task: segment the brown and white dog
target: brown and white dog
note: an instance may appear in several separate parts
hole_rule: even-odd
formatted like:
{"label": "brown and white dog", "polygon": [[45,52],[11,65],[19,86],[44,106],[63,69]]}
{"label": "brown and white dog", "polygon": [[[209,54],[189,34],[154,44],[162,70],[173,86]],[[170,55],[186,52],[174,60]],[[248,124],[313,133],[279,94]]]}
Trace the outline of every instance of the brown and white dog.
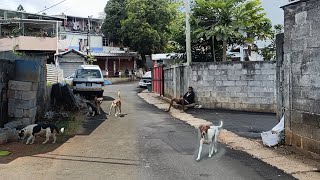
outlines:
{"label": "brown and white dog", "polygon": [[62,128],[59,130],[55,125],[51,124],[31,124],[33,125],[29,125],[19,131],[19,135],[18,133],[20,139],[24,139],[26,136],[30,136],[29,137],[27,140],[26,144],[33,144],[35,139],[35,136],[41,134],[46,134],[46,140],[42,143],[44,144],[48,142],[50,137],[52,136],[54,140],[53,143],[53,145],[56,141],[56,134],[62,133],[64,132],[64,128]]}
{"label": "brown and white dog", "polygon": [[223,125],[223,124],[222,120],[219,126],[217,126],[211,125],[213,126],[203,125],[199,126],[199,128],[201,136],[199,149],[198,156],[196,160],[199,161],[200,159],[201,154],[202,150],[203,144],[209,144],[209,159],[212,155],[214,150],[216,154],[217,151],[217,143],[219,132]]}
{"label": "brown and white dog", "polygon": [[115,111],[115,116],[121,115],[121,101],[120,90],[118,93],[118,99],[115,99],[111,104],[109,114],[110,116],[111,114],[112,109],[116,110]]}
{"label": "brown and white dog", "polygon": [[87,114],[84,116],[92,115],[90,116],[95,116],[97,114],[101,114],[101,105],[103,101],[103,98],[99,98],[95,97],[94,99],[94,103],[92,103],[88,101],[86,101],[86,103],[88,110]]}
{"label": "brown and white dog", "polygon": [[95,97],[94,100],[95,104],[97,108],[98,114],[101,114],[101,108],[102,110],[101,106],[102,102],[103,102],[103,98],[101,98]]}

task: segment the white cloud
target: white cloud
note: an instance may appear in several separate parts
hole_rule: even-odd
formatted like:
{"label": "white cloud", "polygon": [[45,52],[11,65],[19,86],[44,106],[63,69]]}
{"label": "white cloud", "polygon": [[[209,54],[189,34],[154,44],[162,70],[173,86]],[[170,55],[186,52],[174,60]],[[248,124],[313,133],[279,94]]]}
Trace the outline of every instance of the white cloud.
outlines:
{"label": "white cloud", "polygon": [[[98,14],[103,11],[106,4],[108,0],[86,0],[88,1],[82,0],[66,0],[66,1],[52,8],[45,11],[45,13],[52,15],[59,14],[63,12],[68,15],[71,15],[85,17],[93,15],[94,17],[98,17]],[[36,13],[62,1],[63,0],[0,0],[0,7],[5,9],[16,10],[19,4],[21,4],[27,12]]]}

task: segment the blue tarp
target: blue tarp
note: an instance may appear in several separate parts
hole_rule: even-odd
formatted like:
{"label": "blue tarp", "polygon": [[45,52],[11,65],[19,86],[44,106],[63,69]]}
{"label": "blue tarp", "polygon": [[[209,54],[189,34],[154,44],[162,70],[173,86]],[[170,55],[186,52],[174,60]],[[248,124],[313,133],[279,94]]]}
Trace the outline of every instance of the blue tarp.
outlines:
{"label": "blue tarp", "polygon": [[112,83],[110,81],[106,80],[104,80],[104,84],[107,85],[111,85]]}

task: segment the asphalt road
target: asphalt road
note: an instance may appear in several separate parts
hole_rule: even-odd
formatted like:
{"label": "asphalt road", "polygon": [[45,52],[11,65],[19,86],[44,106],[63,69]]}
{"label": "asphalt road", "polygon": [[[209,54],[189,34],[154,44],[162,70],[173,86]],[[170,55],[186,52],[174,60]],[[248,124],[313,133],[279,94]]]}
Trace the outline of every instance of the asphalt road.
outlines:
{"label": "asphalt road", "polygon": [[248,138],[256,139],[257,138],[261,138],[261,132],[270,130],[280,121],[276,119],[276,115],[271,113],[258,113],[246,112],[234,111],[220,110],[198,109],[188,109],[186,113],[192,114],[194,117],[204,119],[213,123],[214,124],[220,124],[221,119],[224,123],[223,128],[233,132],[240,136]]}
{"label": "asphalt road", "polygon": [[234,179],[250,179],[254,180],[261,179],[294,179],[292,176],[288,175],[277,169],[266,164],[259,160],[253,158],[249,155],[240,151],[236,151],[221,145],[217,154],[211,158],[207,158],[208,152],[208,148],[204,148],[202,155],[202,160],[198,162],[194,160],[197,153],[198,143],[198,132],[192,127],[173,117],[153,106],[146,103],[134,94],[140,90],[136,88],[136,84],[123,84],[119,85],[108,86],[106,90],[106,95],[114,96],[119,88],[122,92],[124,105],[123,110],[124,114],[129,109],[131,110],[127,116],[118,119],[121,120],[130,117],[136,126],[137,149],[139,160],[143,163],[138,167],[137,179],[184,179],[182,180],[209,179],[225,180]]}
{"label": "asphalt road", "polygon": [[123,117],[108,116],[100,115],[87,121],[79,134],[62,145],[58,149],[47,153],[19,158],[8,164],[4,165],[0,165],[0,170],[1,178],[6,179],[88,179],[92,180],[97,179],[108,180],[112,179],[163,180],[196,180],[200,179],[231,180],[235,179],[239,180],[280,179],[294,179],[293,177],[250,156],[240,151],[236,151],[222,145],[219,146],[218,153],[211,158],[207,158],[208,152],[208,148],[204,147],[202,158],[200,162],[195,161],[195,156],[198,146],[198,133],[194,128],[174,118],[168,114],[145,102],[136,95],[139,90],[136,83],[128,83],[119,85],[111,85],[106,87],[103,109],[107,112],[113,98],[116,98],[117,91],[121,89],[122,101],[123,104],[122,109]]}

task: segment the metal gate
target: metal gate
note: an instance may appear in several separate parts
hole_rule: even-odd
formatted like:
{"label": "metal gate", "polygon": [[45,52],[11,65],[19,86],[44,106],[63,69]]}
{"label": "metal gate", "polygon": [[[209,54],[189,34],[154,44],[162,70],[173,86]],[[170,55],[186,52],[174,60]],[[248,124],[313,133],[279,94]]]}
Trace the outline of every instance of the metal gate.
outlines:
{"label": "metal gate", "polygon": [[152,91],[155,93],[159,94],[160,96],[163,95],[164,88],[163,83],[163,65],[159,64],[161,65],[156,66],[158,67],[153,67],[152,72]]}

